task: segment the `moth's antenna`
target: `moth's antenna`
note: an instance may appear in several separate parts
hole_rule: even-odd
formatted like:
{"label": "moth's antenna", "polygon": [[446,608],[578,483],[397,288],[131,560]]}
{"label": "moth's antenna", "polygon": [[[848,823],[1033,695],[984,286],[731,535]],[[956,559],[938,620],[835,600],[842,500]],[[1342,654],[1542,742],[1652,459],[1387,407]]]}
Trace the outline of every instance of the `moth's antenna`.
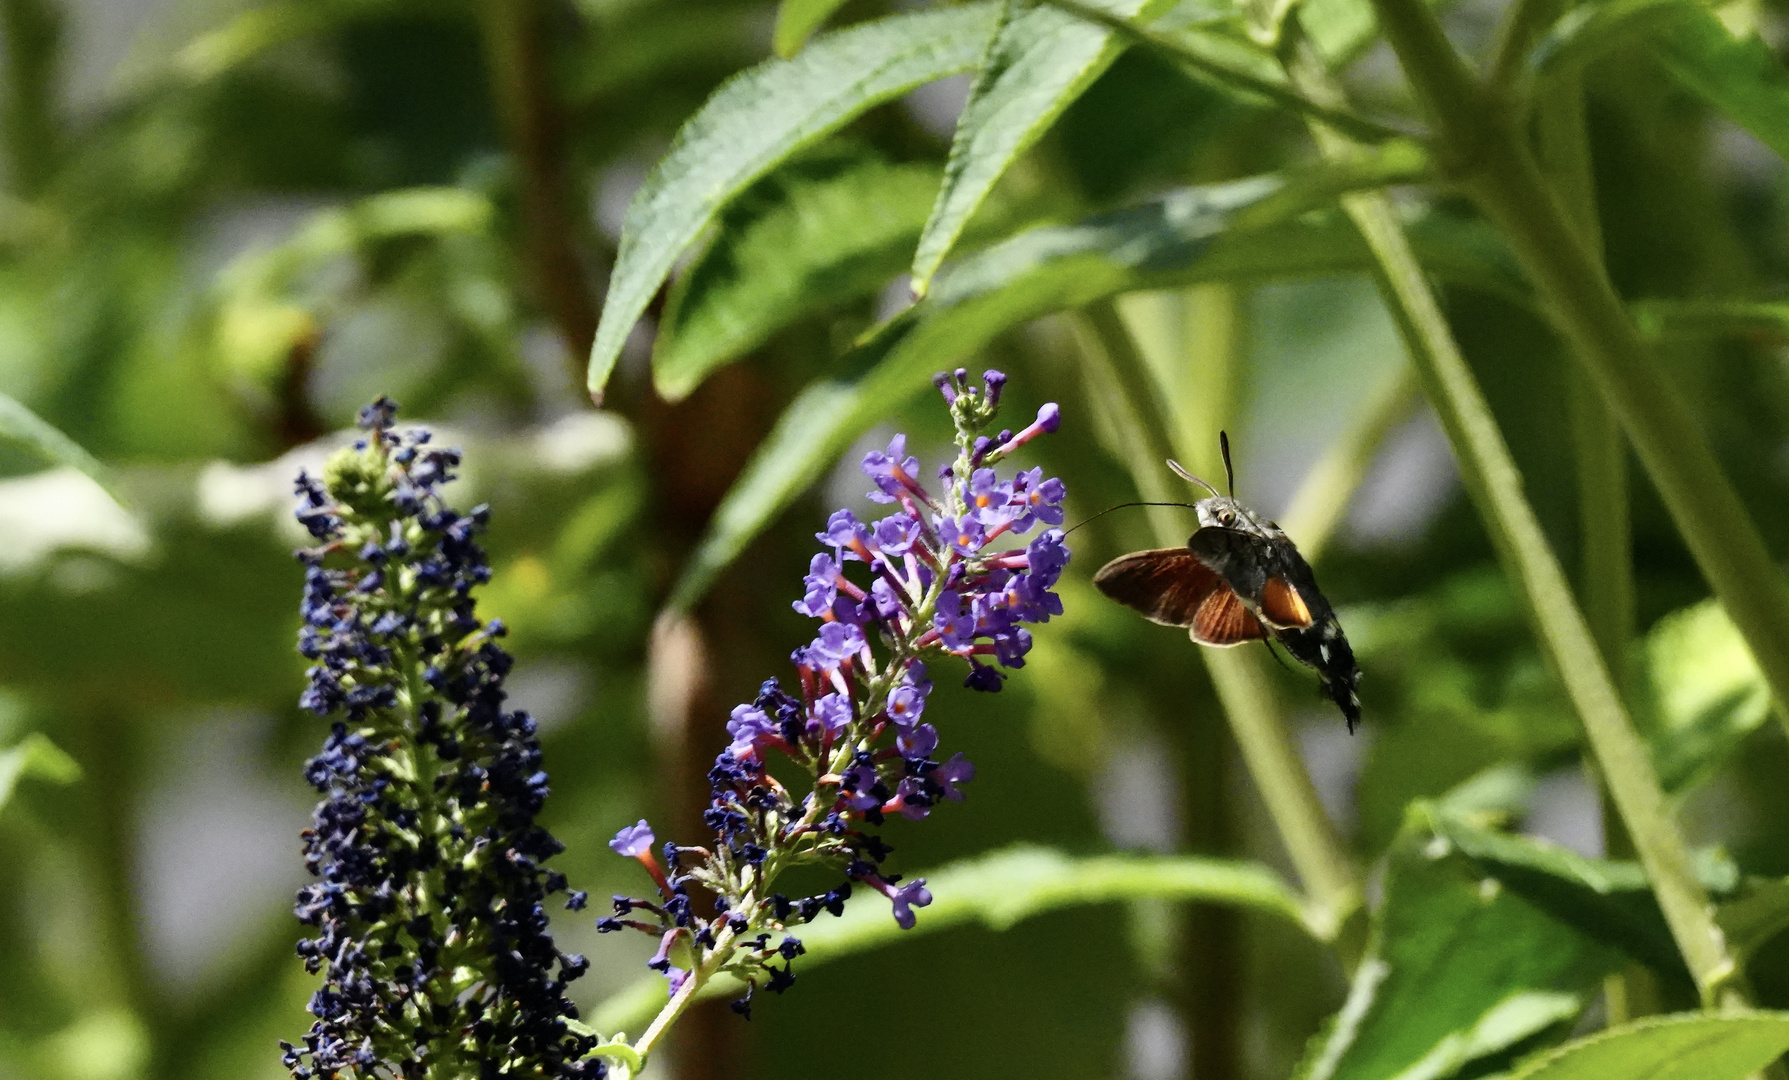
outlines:
{"label": "moth's antenna", "polygon": [[1234,499],[1234,474],[1227,431],[1220,430],[1220,446],[1223,462],[1225,467],[1230,497]]}
{"label": "moth's antenna", "polygon": [[1168,459],[1166,463],[1173,472],[1183,479],[1203,487],[1216,497],[1220,494],[1213,486],[1191,473],[1173,459]]}
{"label": "moth's antenna", "polygon": [[1065,531],[1065,535],[1072,532],[1099,517],[1119,509],[1135,507],[1177,507],[1197,510],[1197,505],[1175,502],[1129,502],[1110,507],[1094,514]]}

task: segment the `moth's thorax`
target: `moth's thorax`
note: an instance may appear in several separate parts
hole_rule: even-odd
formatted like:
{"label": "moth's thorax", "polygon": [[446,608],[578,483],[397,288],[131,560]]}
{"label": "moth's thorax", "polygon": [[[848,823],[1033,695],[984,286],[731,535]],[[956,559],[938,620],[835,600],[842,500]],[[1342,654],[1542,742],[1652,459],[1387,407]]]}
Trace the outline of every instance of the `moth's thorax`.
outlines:
{"label": "moth's thorax", "polygon": [[1211,527],[1226,528],[1268,537],[1281,535],[1277,525],[1258,515],[1235,499],[1221,496],[1215,496],[1199,501],[1196,505],[1196,512],[1201,527]]}

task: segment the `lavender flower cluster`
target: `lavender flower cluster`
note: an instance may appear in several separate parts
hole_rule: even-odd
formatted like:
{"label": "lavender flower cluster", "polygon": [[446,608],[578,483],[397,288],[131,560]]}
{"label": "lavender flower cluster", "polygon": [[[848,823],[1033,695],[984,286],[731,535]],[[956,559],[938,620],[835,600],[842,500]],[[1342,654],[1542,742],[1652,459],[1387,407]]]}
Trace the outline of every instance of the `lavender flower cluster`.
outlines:
{"label": "lavender flower cluster", "polygon": [[[547,931],[546,899],[567,887],[564,876],[542,866],[562,845],[534,821],[549,790],[533,719],[503,707],[511,658],[497,643],[505,628],[477,618],[472,590],[490,578],[484,554],[474,538],[487,520],[484,507],[459,515],[438,494],[460,461],[456,451],[431,447],[428,431],[392,432],[396,406],[383,397],[360,414],[368,437],[331,458],[321,479],[300,474],[298,517],[319,543],[297,553],[307,569],[299,650],[313,662],[301,704],[333,722],[322,752],[306,764],[306,777],[324,796],[304,837],[305,867],[320,880],[300,890],[295,913],[317,932],[297,945],[308,970],[326,980],[309,1003],[315,1020],[301,1047],[282,1042],[286,1064],[296,1078],[465,1076],[602,1077],[606,1062],[585,1056],[598,1040],[567,1028],[578,1013],[563,991],[588,967],[583,957],[559,952]],[[573,892],[568,907],[582,908],[585,895]]]}
{"label": "lavender flower cluster", "polygon": [[[894,509],[871,523],[840,509],[816,537],[827,549],[813,558],[794,609],[821,621],[816,637],[791,655],[797,674],[789,688],[770,678],[753,702],[734,708],[728,728],[733,740],[709,771],[713,797],[704,819],[717,835],[709,848],[664,844],[660,863],[647,821],[622,830],[610,844],[618,853],[639,859],[657,884],[657,898],[615,897],[615,914],[598,924],[605,931],[633,928],[658,936],[660,948],[648,964],[669,978],[673,1008],[716,973],[733,974],[747,986],[734,1008],[747,1017],[758,986],[779,993],[793,982],[791,963],[804,946],[786,931],[827,911],[837,915],[857,887],[887,896],[898,924],[907,929],[932,898],[923,879],[908,881],[882,867],[892,848],[867,830],[894,815],[921,821],[943,800],[960,800],[975,768],[960,753],[940,761],[938,731],[923,718],[933,685],[928,666],[948,656],[968,662],[967,687],[998,692],[1005,668],[1021,668],[1033,641],[1027,627],[1063,611],[1054,587],[1070,557],[1061,528],[1065,485],[1034,467],[1002,479],[994,466],[1060,422],[1057,405],[1045,405],[1030,426],[990,436],[1006,376],[988,370],[977,388],[962,370],[936,377],[957,429],[958,457],[938,471],[939,493],[928,491],[918,459],[907,454],[903,435],[861,463],[876,488],[869,497]],[[794,899],[772,889],[777,877],[792,867],[815,864],[842,868],[845,880],[823,894]],[[767,763],[772,753],[788,758],[812,777],[810,790],[798,799],[770,774]],[[696,910],[692,885],[712,895],[712,916]],[[1014,541],[1042,526],[1028,542]]]}

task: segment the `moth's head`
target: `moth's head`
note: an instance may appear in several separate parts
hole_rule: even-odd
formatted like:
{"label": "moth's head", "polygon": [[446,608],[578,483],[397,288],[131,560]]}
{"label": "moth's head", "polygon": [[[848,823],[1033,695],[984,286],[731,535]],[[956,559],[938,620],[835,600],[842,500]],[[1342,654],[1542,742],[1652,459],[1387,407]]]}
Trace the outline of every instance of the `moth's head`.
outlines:
{"label": "moth's head", "polygon": [[1216,527],[1249,531],[1261,531],[1266,524],[1250,510],[1233,498],[1213,495],[1196,503],[1196,511],[1201,527]]}

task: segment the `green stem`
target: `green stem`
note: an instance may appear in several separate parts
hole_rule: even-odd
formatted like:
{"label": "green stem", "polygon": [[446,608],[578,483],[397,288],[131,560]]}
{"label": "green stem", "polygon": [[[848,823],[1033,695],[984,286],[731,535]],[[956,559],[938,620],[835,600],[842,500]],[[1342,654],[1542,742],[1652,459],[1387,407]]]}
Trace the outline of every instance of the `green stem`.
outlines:
{"label": "green stem", "polygon": [[[1322,806],[1269,684],[1252,657],[1240,650],[1200,648],[1244,760],[1307,893],[1312,910],[1309,919],[1320,935],[1336,944],[1351,965],[1358,942],[1351,931],[1362,908],[1362,893],[1352,861]],[[1086,352],[1092,391],[1124,440],[1121,450],[1144,498],[1161,502],[1179,493],[1168,486],[1163,460],[1174,452],[1169,427],[1150,388],[1151,376],[1119,314],[1108,300],[1089,305],[1081,316],[1092,340]],[[1152,520],[1158,543],[1175,547],[1184,542],[1178,519],[1164,512]]]}
{"label": "green stem", "polygon": [[[1687,846],[1674,822],[1644,746],[1633,727],[1558,562],[1523,491],[1522,480],[1480,388],[1452,336],[1436,298],[1388,199],[1378,192],[1346,195],[1342,204],[1374,256],[1380,283],[1431,402],[1454,450],[1464,480],[1504,564],[1526,598],[1543,647],[1550,656],[1575,707],[1682,954],[1706,1001],[1742,1005],[1744,998],[1735,982],[1739,971],[1713,918],[1713,908],[1692,867]],[[1409,24],[1421,0],[1375,0],[1380,18],[1412,78],[1443,78],[1444,91],[1430,97],[1431,104],[1457,105],[1464,93],[1449,73],[1465,74],[1459,58],[1449,47],[1443,57],[1431,51],[1440,33],[1413,46]],[[1340,90],[1307,43],[1294,42],[1288,53],[1288,71],[1304,93],[1340,97]],[[1325,157],[1347,157],[1358,148],[1341,134],[1314,125],[1313,135]],[[1582,253],[1569,222],[1561,219],[1556,240]]]}
{"label": "green stem", "polygon": [[1373,0],[1381,21],[1421,103],[1438,121],[1446,161],[1508,241],[1573,350],[1623,428],[1697,564],[1749,646],[1779,703],[1789,701],[1789,588],[1690,411],[1645,346],[1600,264],[1547,184],[1513,120],[1474,82],[1422,0]]}

